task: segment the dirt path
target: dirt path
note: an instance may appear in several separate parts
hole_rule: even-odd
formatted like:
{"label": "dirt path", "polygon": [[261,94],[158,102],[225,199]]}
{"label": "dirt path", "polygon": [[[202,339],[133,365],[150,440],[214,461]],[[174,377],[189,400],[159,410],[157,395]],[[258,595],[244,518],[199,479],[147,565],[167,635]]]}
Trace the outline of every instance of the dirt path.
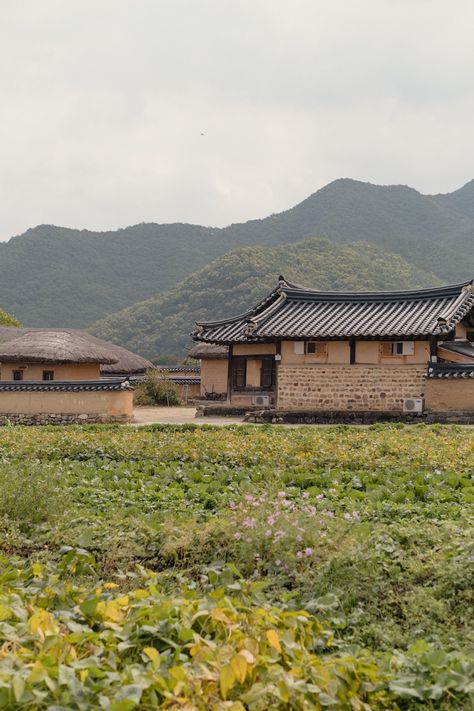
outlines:
{"label": "dirt path", "polygon": [[196,417],[196,408],[192,407],[140,407],[134,409],[134,420],[133,424],[137,425],[158,424],[206,424],[219,425],[242,424],[243,419],[238,417],[214,417],[210,416],[202,417]]}

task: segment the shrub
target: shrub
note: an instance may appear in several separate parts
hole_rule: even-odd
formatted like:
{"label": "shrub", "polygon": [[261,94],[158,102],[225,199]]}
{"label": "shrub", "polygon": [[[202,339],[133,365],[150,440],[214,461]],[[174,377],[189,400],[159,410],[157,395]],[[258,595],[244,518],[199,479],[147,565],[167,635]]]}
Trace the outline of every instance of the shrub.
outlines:
{"label": "shrub", "polygon": [[144,379],[136,388],[134,401],[136,405],[147,406],[160,405],[175,406],[180,404],[179,389],[177,385],[161,375],[157,371],[148,370]]}
{"label": "shrub", "polygon": [[63,512],[66,500],[65,491],[61,474],[56,468],[42,464],[17,462],[13,464],[1,464],[0,469],[0,488],[2,493],[0,499],[0,516],[7,516],[11,520],[16,522],[22,530],[27,530]]}

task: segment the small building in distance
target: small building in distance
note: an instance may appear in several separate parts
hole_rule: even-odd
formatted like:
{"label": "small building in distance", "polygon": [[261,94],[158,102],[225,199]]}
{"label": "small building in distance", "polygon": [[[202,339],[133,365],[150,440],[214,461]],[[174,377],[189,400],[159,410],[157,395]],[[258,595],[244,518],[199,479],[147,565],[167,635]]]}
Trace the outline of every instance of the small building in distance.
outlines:
{"label": "small building in distance", "polygon": [[202,395],[211,399],[218,393],[230,407],[267,409],[272,412],[304,412],[321,420],[325,413],[332,421],[364,419],[390,417],[405,413],[440,413],[440,418],[474,418],[474,290],[472,282],[428,289],[395,292],[363,293],[320,292],[293,284],[282,278],[272,292],[242,315],[213,322],[198,323],[192,335],[197,344],[190,353],[202,359]]}
{"label": "small building in distance", "polygon": [[186,404],[200,397],[201,376],[200,373],[201,369],[199,365],[176,364],[178,365],[158,365],[154,367],[158,375],[174,383],[178,388],[180,400]]}
{"label": "small building in distance", "polygon": [[[33,424],[39,422],[129,422],[133,415],[133,391],[128,378],[134,372],[145,370],[149,362],[133,353],[76,329],[26,328],[4,328],[0,329],[0,423],[7,422]],[[106,368],[108,377],[102,377],[101,368]]]}

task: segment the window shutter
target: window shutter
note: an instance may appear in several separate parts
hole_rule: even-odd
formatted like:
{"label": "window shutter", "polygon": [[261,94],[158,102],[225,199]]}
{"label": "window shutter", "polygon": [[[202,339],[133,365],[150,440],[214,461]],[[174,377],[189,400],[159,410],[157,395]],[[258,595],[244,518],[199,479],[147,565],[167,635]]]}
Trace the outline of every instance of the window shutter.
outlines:
{"label": "window shutter", "polygon": [[295,341],[294,344],[294,353],[298,355],[304,355],[305,351],[304,342],[302,341]]}
{"label": "window shutter", "polygon": [[383,356],[391,356],[392,354],[392,343],[390,342],[381,342],[380,345],[380,354]]}
{"label": "window shutter", "polygon": [[407,341],[403,343],[403,355],[414,355],[415,349],[415,345],[414,341]]}

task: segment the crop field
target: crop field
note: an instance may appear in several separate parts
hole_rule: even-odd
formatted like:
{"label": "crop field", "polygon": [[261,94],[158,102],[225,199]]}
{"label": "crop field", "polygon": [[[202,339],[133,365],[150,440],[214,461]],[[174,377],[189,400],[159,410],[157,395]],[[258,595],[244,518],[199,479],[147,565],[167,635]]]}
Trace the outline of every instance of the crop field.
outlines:
{"label": "crop field", "polygon": [[378,425],[367,428],[338,427],[320,428],[153,426],[137,429],[119,426],[4,428],[0,433],[0,709],[27,709],[128,711],[132,709],[217,709],[264,711],[268,709],[474,709],[474,430],[462,427]]}

